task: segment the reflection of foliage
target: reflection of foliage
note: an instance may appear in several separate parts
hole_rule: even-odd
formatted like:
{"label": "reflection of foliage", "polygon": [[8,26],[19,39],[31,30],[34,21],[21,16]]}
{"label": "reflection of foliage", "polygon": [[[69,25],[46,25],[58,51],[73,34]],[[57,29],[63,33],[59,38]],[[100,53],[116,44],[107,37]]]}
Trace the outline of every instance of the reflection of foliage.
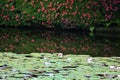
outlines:
{"label": "reflection of foliage", "polygon": [[[94,23],[95,22],[99,22],[107,20],[109,21],[110,20],[119,19],[119,17],[117,15],[119,14],[119,10],[118,5],[119,7],[120,2],[116,0],[98,0],[100,1],[94,0],[76,0],[78,1],[72,0],[58,0],[60,1],[54,0],[47,0],[43,1],[39,0],[4,0],[5,1],[1,1],[0,8],[0,13],[1,11],[0,18],[0,24],[7,25],[12,25],[16,26],[21,25],[26,25],[31,22],[33,23],[46,24],[48,24],[45,26],[54,26],[53,22],[54,23],[62,23],[61,19],[62,20],[65,19],[69,22],[64,23],[67,24],[70,22],[68,21],[72,22],[68,25],[66,26],[80,26],[81,24],[85,24],[83,25],[88,26]],[[74,22],[74,25],[72,25],[70,24]],[[62,25],[64,26],[64,24]]]}
{"label": "reflection of foliage", "polygon": [[[23,53],[38,52],[48,52],[52,53],[57,52],[63,52],[65,54],[89,54],[95,56],[118,56],[120,51],[119,46],[120,46],[120,42],[118,38],[118,40],[115,40],[119,42],[103,41],[105,40],[99,42],[99,39],[95,41],[93,41],[89,38],[82,34],[78,32],[76,33],[70,31],[66,32],[63,31],[58,29],[51,31],[39,31],[40,30],[42,29],[38,28],[38,32],[33,29],[32,30],[34,31],[30,31],[24,30],[20,31],[16,29],[15,30],[13,29],[8,28],[6,29],[0,29],[0,46],[0,51],[7,51],[19,53]],[[102,50],[102,54],[101,52]],[[102,43],[103,42],[105,43]]]}

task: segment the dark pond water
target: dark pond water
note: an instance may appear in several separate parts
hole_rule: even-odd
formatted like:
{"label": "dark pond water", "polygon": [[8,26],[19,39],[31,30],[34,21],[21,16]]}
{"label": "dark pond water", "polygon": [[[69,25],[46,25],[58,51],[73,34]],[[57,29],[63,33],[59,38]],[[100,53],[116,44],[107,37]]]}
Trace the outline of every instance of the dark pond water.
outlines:
{"label": "dark pond water", "polygon": [[[25,43],[27,38],[34,39],[33,41],[36,40],[36,43],[32,45],[32,44],[29,46],[37,47],[36,44],[41,43],[42,40],[44,45],[43,47],[47,50],[44,50],[44,52],[62,52],[65,54],[88,54],[92,56],[120,56],[120,39],[119,32],[104,32],[100,31],[94,32],[94,35],[92,36],[88,35],[90,34],[90,32],[85,30],[79,29],[69,29],[53,28],[35,27],[26,27],[22,26],[24,27],[19,27],[15,29],[11,28],[13,27],[8,28],[2,27],[0,29],[4,29],[9,30],[4,33],[6,33],[8,32],[9,34],[13,34],[17,33],[13,31],[17,30],[19,30],[20,36],[22,36],[25,41],[24,41]],[[17,50],[16,48],[16,51],[13,50],[13,52],[20,52],[22,50]],[[32,51],[29,51],[33,48],[30,48],[28,47],[29,50],[25,50],[25,51],[32,52]],[[11,40],[7,41],[6,42],[5,44],[7,44],[9,43],[9,41],[13,41]],[[22,42],[19,42],[16,44],[22,44]],[[48,49],[46,49],[46,46],[50,48]],[[37,51],[33,49],[33,51],[34,52],[36,52]],[[51,47],[53,47],[51,51],[50,51]],[[3,40],[3,44],[5,41],[6,40]],[[29,34],[27,33],[25,32],[29,32]],[[27,46],[30,44],[26,44]],[[19,45],[17,45],[18,48]],[[22,48],[23,50],[25,49],[23,48]],[[27,40],[30,41],[29,39]],[[42,45],[37,45],[40,46]],[[56,47],[54,46],[57,45]],[[2,48],[1,51],[3,50]],[[2,31],[4,32],[4,30]],[[12,31],[10,31],[11,29]],[[6,46],[8,45],[4,45]],[[38,52],[40,52],[39,50]],[[1,39],[2,41],[2,38]],[[53,44],[50,44],[51,43]],[[53,46],[50,46],[51,45]]]}

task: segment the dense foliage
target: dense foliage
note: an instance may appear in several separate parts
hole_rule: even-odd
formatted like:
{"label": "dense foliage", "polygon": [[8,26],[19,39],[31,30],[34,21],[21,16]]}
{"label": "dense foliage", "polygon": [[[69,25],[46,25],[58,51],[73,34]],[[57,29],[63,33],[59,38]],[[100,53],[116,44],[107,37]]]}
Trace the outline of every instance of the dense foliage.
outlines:
{"label": "dense foliage", "polygon": [[1,25],[14,26],[25,25],[29,25],[35,23],[43,25],[50,27],[58,26],[59,25],[65,28],[72,27],[70,28],[74,28],[77,26],[93,26],[94,23],[100,23],[104,21],[113,22],[113,21],[118,22],[119,22],[120,14],[119,12],[120,0],[0,0],[0,23]]}

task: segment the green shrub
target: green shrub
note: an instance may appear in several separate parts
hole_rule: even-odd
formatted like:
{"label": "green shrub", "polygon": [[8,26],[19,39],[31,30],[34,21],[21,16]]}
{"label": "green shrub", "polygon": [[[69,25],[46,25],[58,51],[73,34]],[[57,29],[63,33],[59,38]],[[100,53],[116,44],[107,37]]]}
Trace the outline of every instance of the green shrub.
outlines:
{"label": "green shrub", "polygon": [[120,1],[118,0],[2,0],[0,4],[0,25],[12,26],[29,25],[33,24],[33,23],[47,26],[48,27],[56,27],[56,25],[59,25],[64,28],[75,28],[79,26],[85,27],[86,26],[93,26],[94,23],[101,23],[105,21],[106,21],[110,22],[115,21],[119,22],[120,17],[119,16],[120,13],[119,12]]}

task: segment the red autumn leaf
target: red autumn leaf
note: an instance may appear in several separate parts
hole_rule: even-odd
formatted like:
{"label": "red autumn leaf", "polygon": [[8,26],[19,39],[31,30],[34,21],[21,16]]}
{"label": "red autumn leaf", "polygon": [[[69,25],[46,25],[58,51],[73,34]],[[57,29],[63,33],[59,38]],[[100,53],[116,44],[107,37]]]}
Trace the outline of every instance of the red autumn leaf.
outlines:
{"label": "red autumn leaf", "polygon": [[45,9],[44,5],[42,8],[42,11],[46,10]]}
{"label": "red autumn leaf", "polygon": [[48,7],[52,7],[52,3],[51,1]]}
{"label": "red autumn leaf", "polygon": [[36,50],[39,51],[41,49],[37,47]]}
{"label": "red autumn leaf", "polygon": [[39,12],[40,12],[40,9],[36,10]]}
{"label": "red autumn leaf", "polygon": [[5,48],[5,51],[8,51],[8,48]]}
{"label": "red autumn leaf", "polygon": [[68,13],[64,10],[62,12],[62,16],[63,16]]}
{"label": "red autumn leaf", "polygon": [[6,5],[7,9],[9,6],[7,3]]}
{"label": "red autumn leaf", "polygon": [[76,16],[76,13],[74,12],[72,12],[72,15]]}
{"label": "red autumn leaf", "polygon": [[12,2],[14,0],[8,0],[8,2]]}
{"label": "red autumn leaf", "polygon": [[17,15],[16,14],[15,19],[18,19],[20,17]]}
{"label": "red autumn leaf", "polygon": [[4,21],[5,20],[9,20],[10,19],[8,15],[4,15],[6,16],[3,16]]}
{"label": "red autumn leaf", "polygon": [[52,11],[56,11],[56,8],[51,8]]}
{"label": "red autumn leaf", "polygon": [[34,38],[33,40],[32,38],[31,42],[35,42]]}
{"label": "red autumn leaf", "polygon": [[95,12],[94,14],[95,18],[97,15]]}
{"label": "red autumn leaf", "polygon": [[33,17],[32,15],[32,19],[35,19],[34,15]]}
{"label": "red autumn leaf", "polygon": [[15,9],[14,5],[13,7],[12,5],[10,8],[10,11],[14,11]]}
{"label": "red autumn leaf", "polygon": [[70,1],[68,0],[66,1],[66,5],[69,4]]}
{"label": "red autumn leaf", "polygon": [[41,0],[39,4],[42,6],[43,6],[43,2]]}
{"label": "red autumn leaf", "polygon": [[19,16],[17,14],[15,17],[16,21],[20,20],[19,19]]}
{"label": "red autumn leaf", "polygon": [[74,0],[71,0],[72,5],[74,2]]}

